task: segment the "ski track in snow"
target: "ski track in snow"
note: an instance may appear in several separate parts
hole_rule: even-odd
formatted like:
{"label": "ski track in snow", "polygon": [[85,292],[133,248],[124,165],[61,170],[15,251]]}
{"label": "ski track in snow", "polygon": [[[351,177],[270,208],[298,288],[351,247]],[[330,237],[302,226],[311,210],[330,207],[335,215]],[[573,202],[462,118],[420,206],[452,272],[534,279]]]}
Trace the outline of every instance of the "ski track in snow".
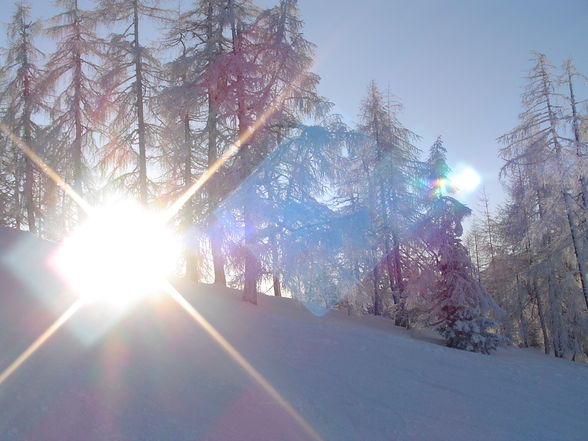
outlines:
{"label": "ski track in snow", "polygon": [[[240,301],[238,292],[178,282],[178,289],[264,376],[326,441],[586,441],[588,437],[588,366],[548,357],[535,350],[502,349],[489,357],[443,347],[435,337],[396,328],[389,320],[373,317],[349,317],[338,311],[317,318],[293,300],[261,296],[258,307]],[[309,437],[263,389],[249,378],[219,346],[170,299],[136,306],[130,313],[113,319],[99,308],[84,308],[76,316],[0,387],[0,441],[303,441]],[[72,302],[42,267],[51,246],[21,234],[0,230],[0,370],[4,368]]]}

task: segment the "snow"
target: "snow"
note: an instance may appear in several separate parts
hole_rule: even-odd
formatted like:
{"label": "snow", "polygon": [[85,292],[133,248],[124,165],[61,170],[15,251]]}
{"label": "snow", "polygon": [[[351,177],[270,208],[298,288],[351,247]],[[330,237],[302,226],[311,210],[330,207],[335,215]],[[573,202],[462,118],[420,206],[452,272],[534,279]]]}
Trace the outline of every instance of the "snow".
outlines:
{"label": "snow", "polygon": [[[177,288],[284,397],[325,441],[528,441],[585,441],[588,433],[588,365],[548,357],[535,350],[502,349],[490,356],[446,348],[431,332],[396,329],[390,320],[373,317],[350,317],[340,311],[317,317],[293,300],[260,296],[259,307],[241,301],[236,291],[176,282]],[[137,306],[126,314],[108,320],[108,308],[97,306],[82,309],[13,375],[0,385],[0,440],[9,441],[270,441],[310,439],[300,426],[195,323],[171,299],[161,298]],[[52,247],[23,234],[0,229],[0,372],[72,302],[45,269],[43,259]]]}

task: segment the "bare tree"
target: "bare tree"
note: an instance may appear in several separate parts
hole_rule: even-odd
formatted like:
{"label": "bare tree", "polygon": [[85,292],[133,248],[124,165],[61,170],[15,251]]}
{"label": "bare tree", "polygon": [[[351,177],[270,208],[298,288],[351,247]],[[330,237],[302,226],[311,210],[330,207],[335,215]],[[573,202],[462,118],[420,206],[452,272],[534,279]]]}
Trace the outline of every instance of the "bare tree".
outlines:
{"label": "bare tree", "polygon": [[141,35],[141,19],[163,20],[167,14],[167,10],[159,9],[157,0],[99,0],[99,13],[105,21],[119,23],[124,31],[111,34],[107,54],[106,73],[103,78],[112,109],[112,117],[108,123],[111,128],[109,132],[110,140],[104,148],[102,163],[105,169],[111,169],[111,183],[133,190],[144,205],[149,202],[149,180],[147,175],[148,149],[153,150],[157,143],[158,126],[147,116],[148,102],[155,93],[160,71],[160,62],[144,44]]}
{"label": "bare tree", "polygon": [[[4,81],[0,96],[3,113],[2,118],[4,123],[27,145],[35,151],[37,147],[36,139],[40,129],[34,120],[34,114],[44,107],[43,99],[44,94],[40,86],[42,74],[42,70],[37,63],[43,54],[34,46],[34,38],[40,31],[41,27],[39,23],[30,20],[30,7],[24,2],[17,2],[16,11],[11,22],[8,27],[8,47],[5,53],[5,63],[1,70],[0,76]],[[35,190],[36,186],[36,175],[32,160],[18,151],[16,146],[12,144],[12,160],[14,185],[13,190],[14,214],[18,228],[21,223],[21,205],[25,205],[28,230],[37,235]]]}
{"label": "bare tree", "polygon": [[[58,92],[51,106],[51,132],[57,148],[65,158],[63,167],[64,177],[70,181],[74,189],[81,195],[89,191],[88,155],[95,155],[97,151],[96,138],[101,121],[101,103],[102,93],[98,79],[103,74],[102,63],[105,58],[106,42],[96,35],[97,13],[80,9],[77,0],[57,0],[56,5],[63,7],[64,11],[52,18],[50,22],[52,26],[45,31],[56,41],[56,49],[50,56],[46,66],[43,82]],[[78,209],[78,218],[83,217],[83,212]]]}

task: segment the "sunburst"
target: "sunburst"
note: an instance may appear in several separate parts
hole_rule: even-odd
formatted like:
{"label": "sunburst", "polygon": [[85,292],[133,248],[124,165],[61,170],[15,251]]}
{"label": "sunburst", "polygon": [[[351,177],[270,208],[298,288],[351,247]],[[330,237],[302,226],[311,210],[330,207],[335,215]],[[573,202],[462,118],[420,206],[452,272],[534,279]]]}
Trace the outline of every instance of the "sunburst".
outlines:
{"label": "sunburst", "polygon": [[237,154],[250,138],[273,114],[302,79],[300,77],[287,88],[243,135],[192,185],[161,215],[151,213],[131,202],[124,206],[96,209],[92,207],[27,145],[4,124],[0,122],[0,131],[8,138],[90,216],[87,222],[69,238],[65,240],[61,247],[54,256],[51,264],[66,280],[78,294],[79,298],[11,364],[0,375],[0,386],[84,305],[90,303],[106,301],[114,305],[123,306],[133,303],[151,294],[158,294],[158,287],[166,293],[231,356],[234,361],[279,404],[308,435],[312,440],[321,441],[321,437],[270,383],[165,279],[178,250],[175,240],[165,226],[177,213],[227,161]]}

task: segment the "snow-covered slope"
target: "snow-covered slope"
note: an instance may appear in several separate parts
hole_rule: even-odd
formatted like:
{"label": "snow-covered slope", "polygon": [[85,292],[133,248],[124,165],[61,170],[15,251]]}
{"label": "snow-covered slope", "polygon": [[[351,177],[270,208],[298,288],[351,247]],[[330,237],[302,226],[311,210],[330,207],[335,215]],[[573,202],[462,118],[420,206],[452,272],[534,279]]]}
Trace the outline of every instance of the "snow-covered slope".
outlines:
{"label": "snow-covered slope", "polygon": [[[446,348],[434,339],[397,329],[387,319],[350,317],[334,312],[318,318],[293,301],[262,296],[258,307],[240,301],[237,292],[179,283],[178,289],[292,405],[324,440],[375,441],[483,441],[487,440],[580,441],[588,440],[588,367],[544,356],[537,351],[508,348],[490,357]],[[0,441],[261,441],[306,440],[309,436],[291,416],[238,366],[172,299],[163,298],[137,306],[129,313],[115,317],[98,307],[83,309],[0,387]],[[0,272],[0,371],[72,301],[43,269],[43,255],[50,247],[33,241],[33,245],[16,247],[27,235],[0,234],[2,261]],[[32,278],[44,283],[30,283]]]}

